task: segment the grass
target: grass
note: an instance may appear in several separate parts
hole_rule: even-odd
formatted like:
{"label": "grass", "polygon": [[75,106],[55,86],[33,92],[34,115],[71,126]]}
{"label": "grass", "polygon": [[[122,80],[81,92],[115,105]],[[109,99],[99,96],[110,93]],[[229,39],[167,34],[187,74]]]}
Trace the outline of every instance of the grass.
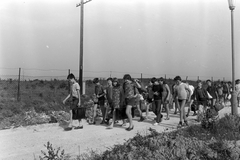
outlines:
{"label": "grass", "polygon": [[[235,142],[240,140],[240,128],[239,124],[240,116],[226,115],[224,117],[216,121],[214,127],[206,129],[199,125],[193,125],[189,127],[181,129],[176,130],[171,132],[166,132],[160,133],[150,127],[149,130],[150,134],[143,135],[138,133],[132,138],[127,140],[124,144],[115,145],[107,150],[101,153],[92,150],[88,153],[79,154],[75,158],[67,155],[62,155],[62,159],[83,160],[111,160],[115,159],[120,160],[156,160],[160,159],[169,160],[240,160],[240,145]],[[52,156],[54,151],[58,151],[54,155],[59,154],[60,147],[56,150],[50,149],[50,152]],[[41,153],[45,153],[46,157],[46,151]]]}

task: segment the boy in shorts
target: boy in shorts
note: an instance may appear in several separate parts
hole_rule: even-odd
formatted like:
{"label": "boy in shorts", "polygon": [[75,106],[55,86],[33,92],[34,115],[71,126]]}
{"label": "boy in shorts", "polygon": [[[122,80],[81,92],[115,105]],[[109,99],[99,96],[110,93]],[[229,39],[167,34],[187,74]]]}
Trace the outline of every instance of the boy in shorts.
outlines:
{"label": "boy in shorts", "polygon": [[[72,98],[72,101],[70,107],[70,112],[69,110],[70,116],[70,122],[68,128],[64,129],[67,130],[71,130],[73,127],[72,123],[73,121],[72,116],[73,118],[73,109],[77,108],[75,107],[80,107],[81,105],[80,91],[80,87],[78,83],[76,82],[75,77],[72,73],[70,74],[69,74],[67,78],[71,85],[70,94],[63,100],[63,104],[65,104],[68,99],[71,98]],[[83,129],[83,125],[81,125],[81,118],[80,116],[78,120],[79,122],[79,126],[74,128],[75,129]]]}
{"label": "boy in shorts", "polygon": [[191,90],[189,88],[187,84],[183,83],[180,76],[176,76],[174,79],[175,83],[176,81],[176,86],[174,92],[174,97],[177,97],[177,101],[179,108],[180,113],[180,117],[179,126],[183,126],[183,124],[182,120],[184,120],[184,123],[187,127],[188,125],[188,124],[185,113],[185,106],[186,102],[189,102],[190,100],[190,96],[188,96],[188,92],[189,93],[191,94]]}

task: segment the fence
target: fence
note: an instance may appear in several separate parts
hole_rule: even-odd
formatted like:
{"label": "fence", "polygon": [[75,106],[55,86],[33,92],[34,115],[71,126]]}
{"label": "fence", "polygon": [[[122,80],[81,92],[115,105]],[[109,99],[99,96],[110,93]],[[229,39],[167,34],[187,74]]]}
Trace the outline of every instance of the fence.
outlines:
{"label": "fence", "polygon": [[[17,100],[21,99],[20,98],[20,86],[24,81],[45,80],[45,81],[66,80],[68,74],[71,73],[78,76],[78,70],[62,69],[36,69],[30,68],[32,69],[22,68],[0,68],[0,80],[7,80],[11,82],[9,83],[14,83],[16,84],[15,88],[17,89]],[[91,80],[96,77],[100,78],[100,79],[104,80],[109,77],[113,77],[122,78],[124,74],[130,74],[133,78],[137,78],[143,81],[143,79],[149,79],[153,77],[158,77],[156,78],[162,77],[166,79],[173,79],[176,75],[165,74],[151,75],[153,74],[141,73],[123,72],[115,71],[84,71],[84,75],[88,75],[84,76],[83,83],[83,93],[85,93],[85,81],[90,80]],[[213,81],[225,81],[225,77],[216,77],[198,76],[194,76],[178,75],[181,76],[183,80],[189,80],[196,81],[200,79],[203,80],[211,79]],[[76,80],[77,79],[79,78],[76,76]],[[1,72],[4,71],[6,72]],[[1,74],[4,73],[6,74]]]}

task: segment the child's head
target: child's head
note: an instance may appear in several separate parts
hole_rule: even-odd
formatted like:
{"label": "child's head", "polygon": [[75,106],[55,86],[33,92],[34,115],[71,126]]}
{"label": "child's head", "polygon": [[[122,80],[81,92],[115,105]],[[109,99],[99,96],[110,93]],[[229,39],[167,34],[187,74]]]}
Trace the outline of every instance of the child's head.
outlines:
{"label": "child's head", "polygon": [[95,85],[99,85],[100,83],[99,84],[99,79],[98,78],[94,78],[93,81],[93,82]]}
{"label": "child's head", "polygon": [[159,83],[162,84],[164,83],[164,78],[162,77],[159,78]]}
{"label": "child's head", "polygon": [[125,74],[123,78],[123,79],[125,82],[129,82],[133,80],[132,79],[130,75],[129,74]]}
{"label": "child's head", "polygon": [[197,82],[198,87],[201,88],[202,86],[202,82],[203,81],[199,80]]}
{"label": "child's head", "polygon": [[156,85],[157,84],[159,84],[157,78],[153,77],[151,80],[152,83]]}
{"label": "child's head", "polygon": [[115,76],[115,78],[113,78],[113,86],[119,86],[120,85],[118,80]]}
{"label": "child's head", "polygon": [[174,79],[174,81],[177,83],[175,84],[180,84],[180,83],[182,80],[180,76],[176,76]]}
{"label": "child's head", "polygon": [[240,79],[238,79],[234,82],[237,84],[239,84],[240,83]]}
{"label": "child's head", "polygon": [[107,80],[108,86],[112,86],[112,80],[113,80],[110,76]]}
{"label": "child's head", "polygon": [[153,84],[151,80],[149,82],[150,87],[151,86],[153,85]]}
{"label": "child's head", "polygon": [[67,77],[68,80],[73,83],[75,81],[75,77],[74,74],[70,73]]}
{"label": "child's head", "polygon": [[207,81],[206,81],[208,86],[211,86],[212,82],[212,81],[208,79]]}

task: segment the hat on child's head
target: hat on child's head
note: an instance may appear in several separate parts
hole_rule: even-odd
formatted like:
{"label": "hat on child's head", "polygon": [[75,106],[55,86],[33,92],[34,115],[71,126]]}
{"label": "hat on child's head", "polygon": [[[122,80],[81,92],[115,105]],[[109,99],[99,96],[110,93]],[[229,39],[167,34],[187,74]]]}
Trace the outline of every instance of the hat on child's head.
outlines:
{"label": "hat on child's head", "polygon": [[95,84],[99,82],[99,79],[98,78],[94,78],[93,81],[94,85]]}
{"label": "hat on child's head", "polygon": [[181,81],[182,80],[180,76],[176,76],[174,79],[174,81],[178,81],[177,80]]}

